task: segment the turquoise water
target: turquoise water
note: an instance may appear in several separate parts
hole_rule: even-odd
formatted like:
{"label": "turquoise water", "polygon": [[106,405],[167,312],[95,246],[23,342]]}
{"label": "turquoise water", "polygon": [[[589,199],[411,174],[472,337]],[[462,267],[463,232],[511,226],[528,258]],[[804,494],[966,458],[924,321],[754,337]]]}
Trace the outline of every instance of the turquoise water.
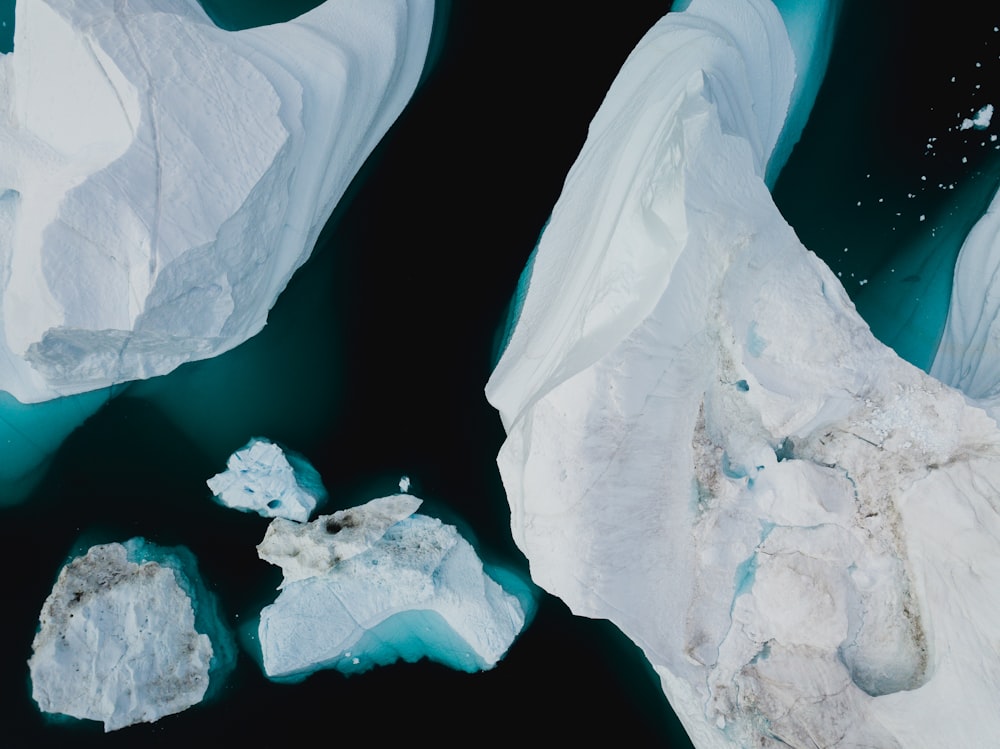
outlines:
{"label": "turquoise water", "polygon": [[278,3],[271,0],[198,0],[203,8],[217,26],[230,30],[236,30],[284,22],[292,19],[322,4],[322,0],[282,0]]}
{"label": "turquoise water", "polygon": [[803,241],[835,271],[876,336],[918,367],[929,368],[946,319],[955,257],[970,228],[982,214],[1000,183],[1000,141],[991,141],[1000,130],[998,117],[987,130],[959,130],[960,121],[987,103],[1000,104],[1000,33],[994,30],[1000,19],[994,8],[963,7],[961,12],[916,13],[905,0],[887,0],[879,3],[847,2],[831,60],[830,73],[820,92],[812,116],[773,192],[777,205]]}
{"label": "turquoise water", "polygon": [[15,0],[0,0],[0,53],[8,53],[13,49],[14,15]]}

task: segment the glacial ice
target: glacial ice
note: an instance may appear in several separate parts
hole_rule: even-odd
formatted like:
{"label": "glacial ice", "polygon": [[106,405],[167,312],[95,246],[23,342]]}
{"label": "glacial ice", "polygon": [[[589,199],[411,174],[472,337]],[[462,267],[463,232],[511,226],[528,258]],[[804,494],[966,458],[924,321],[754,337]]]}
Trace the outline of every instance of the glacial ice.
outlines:
{"label": "glacial ice", "polygon": [[508,593],[487,574],[471,545],[453,527],[415,512],[422,500],[403,494],[375,499],[366,504],[318,518],[306,526],[282,519],[273,520],[258,551],[261,558],[281,567],[285,575],[277,601],[261,610],[258,635],[265,673],[273,679],[296,680],[320,669],[333,668],[349,675],[401,659],[413,662],[423,657],[469,672],[493,668],[531,617],[534,599],[526,586],[510,578]]}
{"label": "glacial ice", "polygon": [[265,438],[253,438],[242,448],[233,453],[227,462],[227,470],[208,479],[206,483],[220,503],[228,507],[258,514],[265,517],[278,517],[305,523],[316,507],[328,497],[318,473],[305,457],[291,451],[286,451]]}
{"label": "glacial ice", "polygon": [[[995,612],[1000,610],[1000,436],[996,422],[954,390],[903,361],[873,337],[832,272],[799,242],[772,202],[764,179],[793,90],[792,46],[777,10],[769,1],[693,0],[685,12],[666,15],[640,42],[609,91],[536,249],[519,317],[486,391],[509,435],[497,459],[509,499],[513,537],[530,561],[533,579],[581,615],[610,619],[642,648],[696,746],[895,747],[984,746],[1000,732],[994,701],[1000,682]],[[992,392],[992,363],[984,365],[982,392]]]}
{"label": "glacial ice", "polygon": [[183,548],[160,548],[137,537],[128,541],[94,546],[65,565],[43,606],[29,664],[33,697],[42,711],[104,722],[105,732],[137,723],[152,722],[201,702],[211,682],[216,685],[223,679],[235,660],[235,647],[215,608],[214,601],[198,578],[193,556]]}
{"label": "glacial ice", "polygon": [[308,256],[320,230],[355,173],[405,105],[421,74],[430,34],[434,0],[343,0],[328,2],[287,23],[233,32],[217,29],[194,0],[136,0],[123,5],[92,0],[32,0],[16,3],[14,52],[0,58],[0,145],[0,387],[23,402],[35,402],[167,373],[182,363],[223,353],[260,331],[278,294]]}
{"label": "glacial ice", "polygon": [[1000,420],[1000,286],[1000,192],[994,197],[987,211],[972,229],[962,246],[956,264],[950,305],[944,331],[930,373],[943,382],[959,389],[985,409],[995,419]]}

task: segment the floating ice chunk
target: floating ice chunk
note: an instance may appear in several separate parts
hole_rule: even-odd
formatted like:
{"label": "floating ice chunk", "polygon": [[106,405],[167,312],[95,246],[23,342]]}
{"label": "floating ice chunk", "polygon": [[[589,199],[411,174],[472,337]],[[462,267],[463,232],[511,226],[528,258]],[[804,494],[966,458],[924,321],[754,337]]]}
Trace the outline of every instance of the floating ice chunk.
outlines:
{"label": "floating ice chunk", "polygon": [[[1000,682],[1000,655],[994,643],[1000,602],[1000,433],[995,422],[957,392],[904,362],[873,337],[833,273],[800,243],[773,204],[764,180],[771,144],[759,128],[781,109],[792,67],[771,50],[781,45],[780,20],[768,2],[696,2],[658,23],[633,51],[603,102],[535,252],[517,325],[486,389],[509,434],[497,459],[511,508],[512,536],[530,560],[533,579],[581,615],[611,619],[643,649],[696,747],[718,749],[754,746],[921,747],[989,745],[1000,731],[1000,715],[993,704]],[[971,322],[981,309],[981,288],[969,310]],[[979,285],[996,269],[979,269]]]}
{"label": "floating ice chunk", "polygon": [[258,549],[260,558],[281,568],[284,576],[280,588],[296,581],[326,574],[337,564],[368,550],[380,540],[391,526],[413,514],[423,501],[406,493],[372,500],[364,505],[320,517],[310,524],[295,523],[279,519],[270,524]]}
{"label": "floating ice chunk", "polygon": [[231,455],[227,463],[227,470],[207,480],[207,484],[221,503],[229,507],[259,514],[265,517],[276,517],[305,522],[320,503],[326,500],[327,494],[318,473],[304,457],[292,451],[286,451],[277,445],[263,438],[252,438],[248,444]]}
{"label": "floating ice chunk", "polygon": [[960,126],[960,130],[966,130],[974,128],[978,130],[982,130],[989,127],[993,115],[994,109],[993,104],[987,104],[977,111],[973,118],[964,118]]}
{"label": "floating ice chunk", "polygon": [[28,403],[167,373],[180,364],[225,352],[260,331],[278,294],[309,255],[320,230],[357,170],[405,105],[421,75],[431,28],[434,0],[340,0],[328,2],[288,22],[234,32],[216,28],[197,3],[186,0],[134,0],[126,4],[94,0],[36,0],[16,4],[14,52],[0,57],[0,145],[0,376],[0,388]]}
{"label": "floating ice chunk", "polygon": [[197,575],[190,552],[182,549],[159,549],[139,538],[127,542],[95,546],[63,567],[52,591],[43,606],[29,664],[33,697],[43,711],[103,722],[106,732],[176,713],[202,701],[211,681],[221,679],[234,660],[234,646]]}
{"label": "floating ice chunk", "polygon": [[[277,600],[261,612],[258,634],[265,673],[272,678],[293,680],[327,667],[351,674],[401,659],[412,662],[426,657],[457,669],[474,671],[492,668],[506,652],[530,616],[534,601],[526,585],[509,576],[505,581],[513,596],[486,573],[473,548],[454,528],[428,516],[409,514],[421,501],[407,494],[382,498],[332,516],[319,518],[306,528],[281,520],[273,521],[259,549],[262,557],[282,565],[286,577]],[[298,567],[290,557],[297,548],[309,561]],[[343,545],[338,537],[351,533]],[[405,512],[406,516],[391,523],[393,518]]]}

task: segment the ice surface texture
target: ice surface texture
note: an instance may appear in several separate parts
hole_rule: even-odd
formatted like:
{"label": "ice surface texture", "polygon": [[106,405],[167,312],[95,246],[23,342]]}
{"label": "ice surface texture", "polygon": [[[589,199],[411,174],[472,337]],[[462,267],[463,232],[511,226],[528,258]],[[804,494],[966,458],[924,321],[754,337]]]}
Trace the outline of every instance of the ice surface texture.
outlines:
{"label": "ice surface texture", "polygon": [[526,589],[511,595],[486,574],[472,546],[453,527],[414,512],[422,501],[409,495],[393,495],[318,519],[305,526],[281,519],[273,520],[258,550],[262,558],[283,568],[284,578],[278,599],[260,613],[259,638],[265,672],[272,678],[300,678],[319,669],[334,668],[349,674],[399,660],[416,661],[424,656],[459,670],[474,671],[492,668],[508,649],[530,616],[531,601]]}
{"label": "ice surface texture", "polygon": [[609,618],[642,647],[697,747],[924,747],[989,745],[1000,730],[1000,714],[993,703],[1000,684],[996,613],[1000,608],[1000,434],[994,421],[958,393],[904,362],[873,338],[830,269],[804,248],[773,205],[764,179],[792,91],[792,49],[780,15],[769,2],[694,1],[685,13],[667,15],[639,43],[607,95],[540,240],[519,320],[486,391],[509,433],[498,460],[511,507],[513,536],[531,563],[532,578],[582,615]]}
{"label": "ice surface texture", "polygon": [[318,473],[304,457],[291,451],[287,452],[277,445],[264,438],[253,438],[244,447],[232,454],[227,462],[227,470],[207,480],[207,484],[222,505],[249,512],[255,512],[265,517],[279,517],[305,523],[320,502],[324,501],[327,495]]}
{"label": "ice surface texture", "polygon": [[[202,585],[191,578],[195,569],[182,570],[183,560],[175,557],[166,564],[143,560],[151,547],[139,538],[123,544],[96,545],[64,567],[51,593],[44,603],[29,665],[34,698],[41,710],[104,722],[106,732],[141,722],[152,722],[201,702],[208,688],[215,650],[207,632],[197,630],[192,595]],[[224,630],[221,621],[210,622],[216,633]],[[154,550],[154,556],[170,555],[170,550]],[[232,645],[218,643],[224,650]]]}
{"label": "ice surface texture", "polygon": [[355,173],[405,105],[422,72],[433,17],[433,0],[343,0],[328,2],[288,23],[233,32],[217,29],[194,0],[137,0],[124,4],[93,0],[26,0],[16,4],[15,51],[0,60],[0,387],[26,403],[167,373],[181,363],[220,354],[260,331],[278,294],[308,256],[321,229]]}

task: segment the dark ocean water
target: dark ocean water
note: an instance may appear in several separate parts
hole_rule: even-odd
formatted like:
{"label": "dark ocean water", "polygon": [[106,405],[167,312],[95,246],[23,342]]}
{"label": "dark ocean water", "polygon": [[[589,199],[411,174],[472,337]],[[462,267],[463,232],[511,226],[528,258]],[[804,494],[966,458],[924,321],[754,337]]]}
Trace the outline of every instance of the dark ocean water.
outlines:
{"label": "dark ocean water", "polygon": [[[279,574],[255,556],[266,522],[213,505],[204,481],[222,468],[229,453],[257,434],[304,452],[320,472],[332,497],[327,512],[394,491],[405,472],[430,511],[475,534],[484,558],[527,573],[527,564],[510,541],[508,509],[494,459],[504,436],[496,414],[483,398],[495,336],[521,272],[601,99],[629,50],[670,4],[637,0],[608,11],[567,2],[490,5],[460,0],[444,8],[436,63],[409,107],[355,181],[308,261],[278,301],[262,334],[228,354],[125,389],[68,438],[29,501],[0,511],[0,539],[10,555],[0,654],[0,747],[174,746],[200,739],[255,746],[316,739],[316,725],[330,742],[370,740],[380,746],[428,734],[442,747],[478,743],[479,736],[519,744],[588,745],[595,735],[614,735],[621,746],[689,746],[642,655],[609,624],[572,617],[558,600],[543,596],[535,621],[494,671],[470,676],[424,662],[384,668],[351,678],[323,672],[298,685],[271,685],[244,653],[218,699],[155,723],[104,735],[98,724],[52,724],[39,714],[30,698],[26,665],[40,607],[62,562],[85,535],[90,542],[142,535],[162,545],[183,544],[196,554],[206,581],[235,625],[272,599]],[[908,243],[890,243],[878,212],[849,213],[855,200],[904,195],[924,157],[902,143],[942,132],[918,106],[904,117],[886,117],[886,98],[911,89],[919,100],[934,64],[923,59],[917,73],[897,55],[912,40],[903,3],[851,1],[844,13],[845,42],[839,43],[817,109],[824,121],[810,126],[777,187],[779,203],[804,240],[847,276],[892,263]],[[945,221],[949,210],[967,220],[941,232],[958,234],[988,199],[991,157],[961,171],[979,190],[921,193],[921,211]],[[239,25],[228,13],[241,5],[212,2],[215,18]],[[834,250],[844,242],[865,251],[850,250],[851,267]],[[970,39],[983,30],[977,17],[964,32]],[[932,272],[950,278],[951,257]],[[870,171],[877,187],[856,177]]]}
{"label": "dark ocean water", "polygon": [[873,3],[847,1],[827,76],[801,140],[774,188],[775,202],[804,242],[836,272],[876,336],[913,364],[928,370],[942,332],[950,300],[953,266],[963,240],[987,207],[1000,182],[1000,122],[1000,111],[986,130],[960,129],[960,123],[988,103],[1000,108],[1000,8],[991,3],[948,6],[907,0],[883,0]]}

